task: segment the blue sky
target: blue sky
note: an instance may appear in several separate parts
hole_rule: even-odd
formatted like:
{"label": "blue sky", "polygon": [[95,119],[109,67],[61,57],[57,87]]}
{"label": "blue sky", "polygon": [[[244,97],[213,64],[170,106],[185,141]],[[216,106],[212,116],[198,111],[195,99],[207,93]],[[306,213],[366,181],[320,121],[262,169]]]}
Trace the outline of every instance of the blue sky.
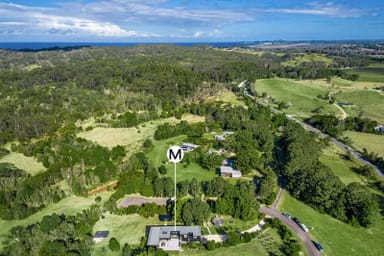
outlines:
{"label": "blue sky", "polygon": [[90,0],[57,0],[52,1],[34,0],[16,0],[4,1],[0,0],[0,41],[4,42],[17,41],[53,41],[74,42],[78,41],[97,42],[158,42],[231,41],[274,40],[310,40],[379,39],[384,39],[384,0],[337,0],[331,1],[279,0],[239,0],[235,1],[225,0],[218,1],[206,0]]}

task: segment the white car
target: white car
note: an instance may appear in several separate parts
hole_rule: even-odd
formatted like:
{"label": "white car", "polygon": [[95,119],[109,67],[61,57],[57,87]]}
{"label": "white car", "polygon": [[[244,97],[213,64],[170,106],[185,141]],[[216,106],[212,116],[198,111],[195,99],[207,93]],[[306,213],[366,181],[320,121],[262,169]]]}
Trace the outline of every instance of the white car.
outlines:
{"label": "white car", "polygon": [[304,224],[300,223],[299,226],[303,231],[308,232],[309,230]]}

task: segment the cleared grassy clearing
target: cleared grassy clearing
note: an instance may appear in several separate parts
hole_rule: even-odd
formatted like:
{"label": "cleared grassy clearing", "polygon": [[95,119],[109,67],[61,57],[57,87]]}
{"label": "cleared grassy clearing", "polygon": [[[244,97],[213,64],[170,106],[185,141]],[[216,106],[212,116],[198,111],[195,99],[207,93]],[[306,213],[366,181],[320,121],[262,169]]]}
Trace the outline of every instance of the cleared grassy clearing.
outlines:
{"label": "cleared grassy clearing", "polygon": [[99,220],[95,225],[93,229],[93,232],[106,230],[110,231],[108,238],[99,243],[95,244],[95,249],[92,255],[121,255],[121,253],[117,253],[110,251],[108,247],[108,243],[110,238],[115,237],[119,242],[122,247],[126,242],[130,245],[139,245],[141,237],[146,235],[146,226],[151,225],[160,225],[164,224],[159,221],[157,217],[145,218],[136,214],[126,215],[121,216],[108,213],[105,213],[103,219]]}
{"label": "cleared grassy clearing", "polygon": [[306,54],[303,56],[299,56],[292,60],[287,61],[282,63],[282,65],[287,66],[293,66],[291,67],[297,66],[305,62],[322,62],[326,63],[327,66],[331,64],[332,64],[333,60],[323,55],[315,54]]}
{"label": "cleared grassy clearing", "polygon": [[384,122],[384,95],[374,91],[368,90],[364,90],[360,91],[347,91],[335,94],[336,101],[341,102],[345,102],[350,103],[357,106],[358,109],[363,113],[363,117],[367,117],[376,120],[380,122]]}
{"label": "cleared grassy clearing", "polygon": [[293,198],[287,193],[285,193],[279,206],[280,211],[289,212],[291,215],[296,216],[305,224],[309,227],[314,227],[310,232],[310,236],[314,239],[313,240],[321,242],[324,249],[323,255],[343,256],[348,255],[352,256],[354,255],[359,256],[363,255],[370,256],[382,255],[384,248],[384,244],[382,240],[384,236],[384,222],[382,218],[377,221],[371,228],[366,229],[352,226],[335,219],[328,215],[319,213],[310,207]]}
{"label": "cleared grassy clearing", "polygon": [[[146,138],[153,138],[154,133],[158,125],[166,123],[177,123],[181,121],[174,118],[167,118],[144,123],[138,126],[139,127],[122,128],[97,127],[89,131],[80,132],[78,135],[80,137],[94,142],[106,147],[111,148],[118,145],[124,146],[133,151],[139,149]],[[186,115],[181,119],[190,122],[204,122],[204,117],[192,115]]]}
{"label": "cleared grassy clearing", "polygon": [[383,157],[384,157],[384,136],[382,135],[371,134],[352,131],[346,131],[343,136],[347,136],[352,139],[352,143],[354,147],[355,147],[359,150],[366,148],[369,152],[373,152],[377,153]]}
{"label": "cleared grassy clearing", "polygon": [[377,64],[372,66],[359,68],[349,70],[345,71],[350,74],[359,74],[358,81],[369,82],[377,82],[381,83],[384,82],[384,65]]}
{"label": "cleared grassy clearing", "polygon": [[66,198],[55,204],[50,205],[25,219],[21,220],[9,220],[11,221],[4,220],[0,220],[0,249],[3,245],[2,243],[10,228],[20,225],[23,226],[29,225],[35,223],[39,221],[46,215],[50,215],[53,213],[71,215],[75,214],[82,211],[84,209],[89,208],[93,204],[95,204],[95,198],[100,195],[102,199],[101,205],[106,199],[108,199],[112,192],[105,192],[99,194],[95,196],[90,196],[86,198],[74,196],[74,195]]}
{"label": "cleared grassy clearing", "polygon": [[321,163],[327,166],[332,170],[334,174],[338,176],[343,183],[347,185],[353,182],[358,182],[362,184],[367,184],[366,179],[362,176],[357,174],[350,169],[354,167],[356,168],[360,166],[354,162],[348,161],[341,156],[345,153],[334,145],[332,145],[324,150],[320,158]]}
{"label": "cleared grassy clearing", "polygon": [[45,171],[46,169],[43,165],[34,158],[32,157],[27,157],[20,153],[14,152],[13,152],[9,154],[0,159],[0,162],[5,162],[10,163],[14,165],[18,168],[24,170],[28,173],[32,175]]}
{"label": "cleared grassy clearing", "polygon": [[324,101],[317,98],[318,95],[325,95],[330,89],[322,88],[315,84],[311,86],[311,83],[297,82],[293,80],[283,79],[265,79],[261,80],[257,80],[254,86],[255,90],[260,94],[266,92],[268,96],[280,100],[292,105],[287,109],[284,110],[289,113],[300,116],[310,116],[314,113],[310,112],[320,107],[322,108],[320,114],[341,114],[339,110],[334,106]]}
{"label": "cleared grassy clearing", "polygon": [[233,106],[240,106],[244,107],[246,106],[244,102],[238,99],[236,95],[233,92],[229,91],[220,91],[215,100],[218,101],[222,101],[226,103],[230,103]]}
{"label": "cleared grassy clearing", "polygon": [[268,256],[269,254],[261,244],[258,239],[254,239],[250,242],[245,244],[240,244],[236,246],[220,248],[212,251],[186,251],[181,254],[184,255],[192,255],[211,256],[215,255],[230,256],[236,255],[243,256],[250,256],[254,255],[261,256]]}

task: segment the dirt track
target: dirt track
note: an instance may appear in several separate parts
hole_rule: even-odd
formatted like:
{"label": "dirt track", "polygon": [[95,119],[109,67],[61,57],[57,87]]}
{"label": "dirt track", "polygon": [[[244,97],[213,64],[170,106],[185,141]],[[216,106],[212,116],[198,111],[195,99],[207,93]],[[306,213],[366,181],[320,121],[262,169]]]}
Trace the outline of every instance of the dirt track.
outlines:
{"label": "dirt track", "polygon": [[155,203],[158,205],[166,205],[166,201],[169,199],[163,198],[154,198],[136,197],[127,197],[120,202],[119,207],[121,208],[125,208],[129,206],[134,205],[140,206],[145,203]]}

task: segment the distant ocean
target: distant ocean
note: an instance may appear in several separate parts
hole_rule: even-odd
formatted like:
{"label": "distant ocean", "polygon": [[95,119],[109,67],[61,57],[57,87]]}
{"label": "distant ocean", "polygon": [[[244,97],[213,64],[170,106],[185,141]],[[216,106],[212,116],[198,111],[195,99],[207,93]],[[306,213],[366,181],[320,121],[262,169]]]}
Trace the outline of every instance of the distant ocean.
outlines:
{"label": "distant ocean", "polygon": [[[76,47],[93,46],[115,46],[119,47],[128,46],[133,46],[143,44],[161,44],[159,43],[128,43],[98,42],[0,42],[0,48],[10,49],[15,50],[36,50],[54,48]],[[261,42],[189,42],[173,43],[175,42],[169,43],[165,42],[164,44],[171,44],[179,46],[209,45],[215,47],[223,47],[246,46],[258,44]]]}

